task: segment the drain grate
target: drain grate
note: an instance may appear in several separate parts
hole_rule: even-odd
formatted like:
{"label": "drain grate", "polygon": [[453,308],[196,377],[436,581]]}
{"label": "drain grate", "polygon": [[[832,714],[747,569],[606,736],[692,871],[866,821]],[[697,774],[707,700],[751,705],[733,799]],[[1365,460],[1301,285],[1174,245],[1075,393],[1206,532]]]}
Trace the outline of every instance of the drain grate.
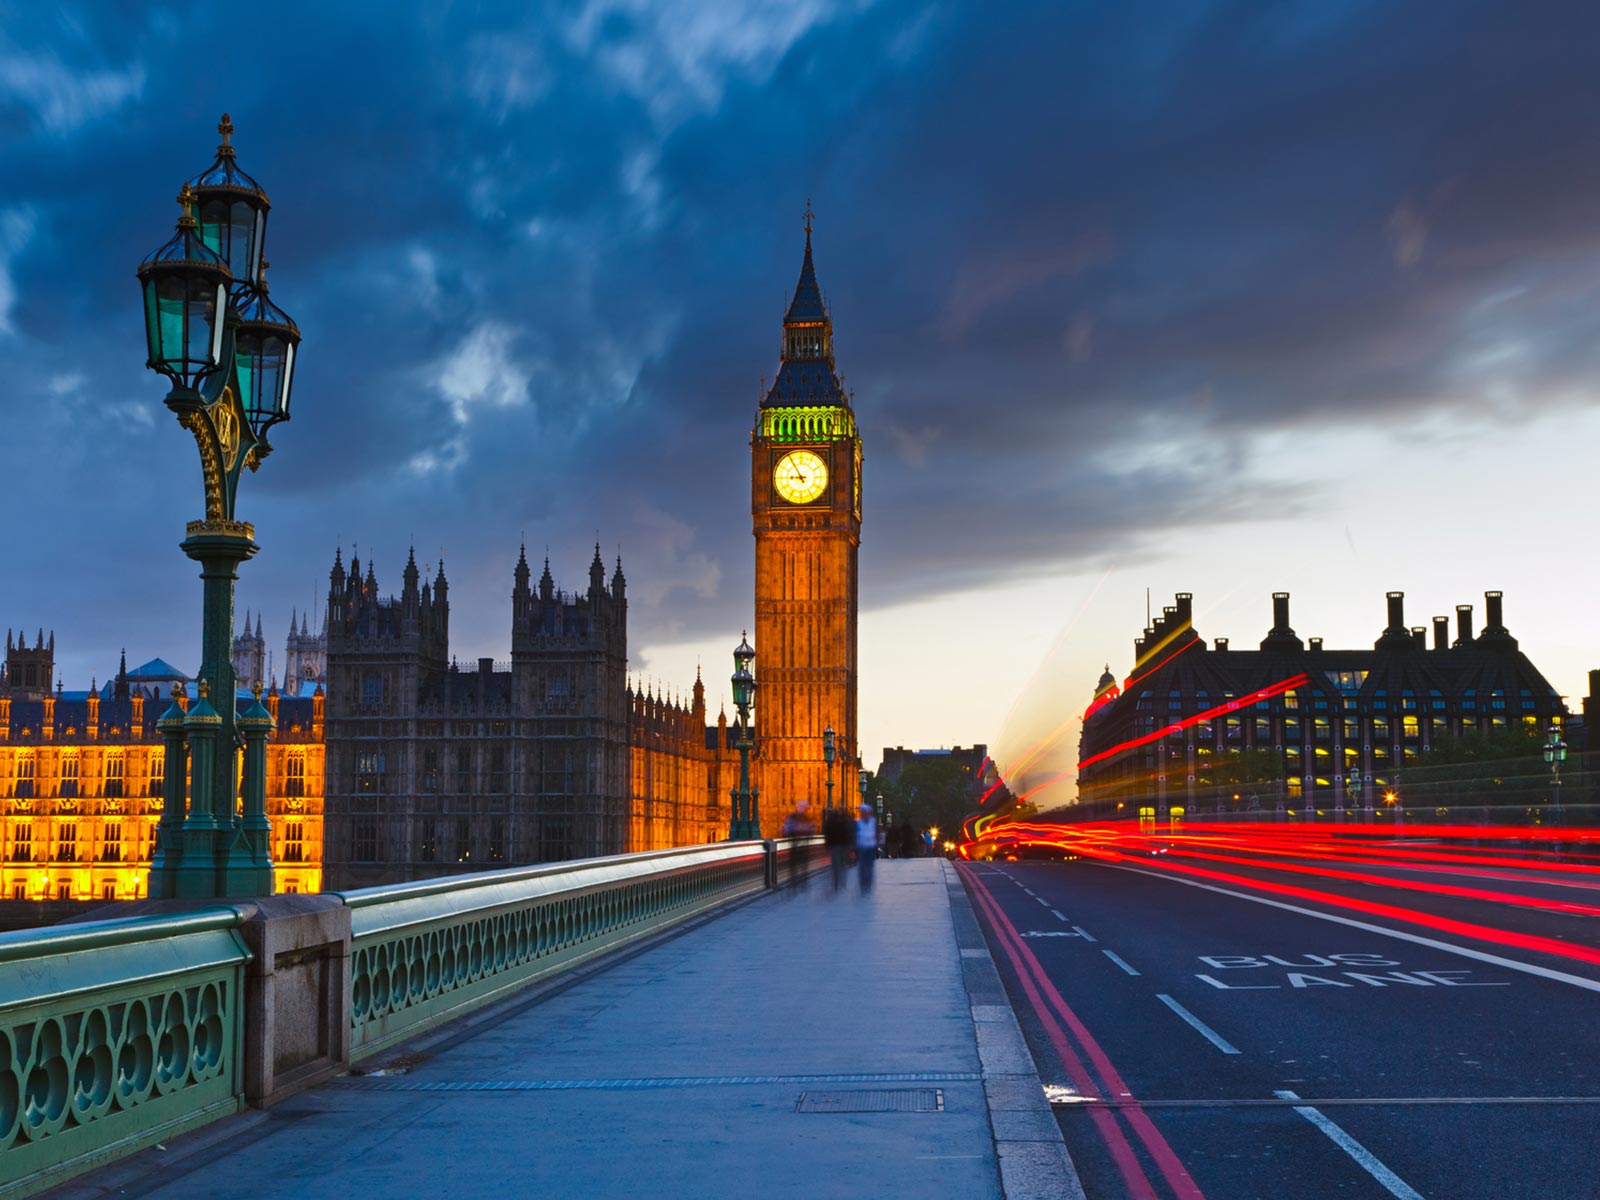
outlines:
{"label": "drain grate", "polygon": [[832,1092],[802,1092],[794,1111],[806,1113],[873,1113],[900,1112],[919,1113],[944,1111],[942,1089],[876,1089]]}

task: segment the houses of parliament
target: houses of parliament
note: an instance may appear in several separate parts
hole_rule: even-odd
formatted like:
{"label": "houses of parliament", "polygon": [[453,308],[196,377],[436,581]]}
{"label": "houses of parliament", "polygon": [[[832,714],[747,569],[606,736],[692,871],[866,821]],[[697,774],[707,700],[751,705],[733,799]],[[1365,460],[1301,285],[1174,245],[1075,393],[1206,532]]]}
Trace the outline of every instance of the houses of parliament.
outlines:
{"label": "houses of parliament", "polygon": [[[411,556],[401,569],[398,596],[380,589],[377,565],[335,551],[321,628],[292,615],[280,686],[258,614],[233,641],[235,677],[268,682],[263,698],[277,725],[268,742],[267,803],[277,890],[289,892],[365,886],[497,867],[706,843],[727,837],[739,772],[736,725],[725,711],[710,719],[700,678],[677,694],[634,687],[627,672],[627,586],[620,558],[608,572],[597,548],[578,587],[559,587],[547,558],[536,581],[524,551],[510,565],[510,658],[461,664],[449,652],[449,585],[442,562],[424,569]],[[774,836],[789,806],[802,796],[820,808],[826,793],[821,731],[836,729],[835,798],[848,805],[860,768],[856,695],[862,443],[834,362],[832,321],[814,271],[809,210],[802,270],[783,327],[779,371],[761,401],[750,436],[757,694],[752,765],[763,836]],[[125,658],[109,683],[69,692],[56,677],[54,633],[9,635],[0,687],[0,900],[117,900],[143,897],[161,796],[163,746],[155,721],[188,678],[160,658],[130,670]]]}

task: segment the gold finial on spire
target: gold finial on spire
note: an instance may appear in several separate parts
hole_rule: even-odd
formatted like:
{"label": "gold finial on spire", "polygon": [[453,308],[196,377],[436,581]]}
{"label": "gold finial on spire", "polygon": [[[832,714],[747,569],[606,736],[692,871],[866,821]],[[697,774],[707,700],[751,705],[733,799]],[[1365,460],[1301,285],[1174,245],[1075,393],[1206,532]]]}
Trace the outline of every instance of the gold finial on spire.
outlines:
{"label": "gold finial on spire", "polygon": [[176,199],[182,208],[182,221],[193,221],[193,206],[195,198],[195,194],[189,183],[185,181]]}
{"label": "gold finial on spire", "polygon": [[234,131],[234,126],[228,113],[224,113],[217,127],[217,131],[222,138],[219,150],[224,151],[231,151],[231,137]]}
{"label": "gold finial on spire", "polygon": [[254,681],[252,688],[253,695],[258,702],[263,691],[263,683],[259,678]]}
{"label": "gold finial on spire", "polygon": [[804,214],[804,229],[808,238],[812,231],[815,213],[813,212],[810,198],[808,197]]}
{"label": "gold finial on spire", "polygon": [[209,689],[209,681],[203,677],[198,680],[198,695],[201,700],[207,700]]}

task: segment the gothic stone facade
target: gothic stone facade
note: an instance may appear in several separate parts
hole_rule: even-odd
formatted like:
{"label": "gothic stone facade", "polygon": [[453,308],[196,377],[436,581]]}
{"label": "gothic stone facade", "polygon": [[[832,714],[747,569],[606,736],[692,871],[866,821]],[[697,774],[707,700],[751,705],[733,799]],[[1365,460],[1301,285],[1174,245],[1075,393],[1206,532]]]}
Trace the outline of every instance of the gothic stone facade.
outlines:
{"label": "gothic stone facade", "polygon": [[469,870],[597,856],[714,841],[726,836],[730,810],[723,785],[730,740],[724,727],[707,731],[703,693],[697,682],[692,705],[634,693],[627,681],[627,600],[620,560],[608,584],[597,546],[585,592],[557,591],[547,563],[535,586],[524,553],[513,570],[511,660],[462,666],[450,658],[448,583],[441,564],[431,580],[423,580],[413,556],[404,569],[400,597],[380,598],[374,569],[353,559],[348,574],[337,551],[328,602],[328,834],[325,851],[330,886],[347,887],[438,876]]}
{"label": "gothic stone facade", "polygon": [[[137,683],[142,671],[121,670],[105,689],[41,691],[27,680],[48,679],[53,669],[53,635],[45,658],[31,650],[12,651],[0,682],[0,902],[133,900],[147,896],[149,860],[162,807],[163,742],[155,724],[172,699]],[[277,723],[267,747],[267,812],[271,825],[277,892],[317,892],[322,885],[323,696],[280,698],[275,688],[264,700]],[[241,709],[253,701],[246,693],[238,699]]]}

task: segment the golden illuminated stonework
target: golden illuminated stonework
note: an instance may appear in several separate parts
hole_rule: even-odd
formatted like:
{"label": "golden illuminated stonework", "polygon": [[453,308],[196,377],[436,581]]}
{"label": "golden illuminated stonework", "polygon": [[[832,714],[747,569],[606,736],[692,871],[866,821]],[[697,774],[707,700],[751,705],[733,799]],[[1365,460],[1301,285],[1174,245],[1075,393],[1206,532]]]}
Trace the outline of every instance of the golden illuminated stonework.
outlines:
{"label": "golden illuminated stonework", "polygon": [[[830,800],[854,808],[860,755],[857,718],[859,557],[861,509],[862,448],[851,399],[836,371],[831,322],[815,276],[808,225],[804,258],[794,297],[784,320],[780,369],[770,388],[764,390],[751,437],[751,510],[755,542],[754,629],[759,687],[756,702],[757,780],[763,834],[775,835],[786,811],[803,798],[819,809]],[[831,769],[824,756],[823,732],[834,729],[836,757]]]}
{"label": "golden illuminated stonework", "polygon": [[240,446],[240,421],[232,388],[224,387],[219,398],[208,410],[220,446],[224,470],[231,470],[237,460]]}
{"label": "golden illuminated stonework", "polygon": [[192,521],[186,523],[186,534],[191,537],[203,535],[222,535],[254,539],[254,528],[251,522],[218,520]]}
{"label": "golden illuminated stonework", "polygon": [[796,450],[785,455],[778,463],[774,471],[774,487],[783,498],[794,504],[807,504],[817,499],[825,491],[828,479],[827,465],[820,456],[810,450]]}

